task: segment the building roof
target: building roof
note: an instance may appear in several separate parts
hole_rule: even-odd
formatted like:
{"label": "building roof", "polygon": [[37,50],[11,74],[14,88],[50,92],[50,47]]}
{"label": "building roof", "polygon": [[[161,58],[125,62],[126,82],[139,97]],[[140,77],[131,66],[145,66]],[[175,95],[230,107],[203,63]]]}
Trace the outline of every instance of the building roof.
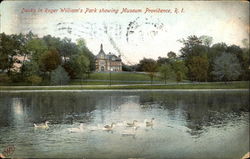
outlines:
{"label": "building roof", "polygon": [[116,56],[116,55],[110,52],[108,53],[110,54],[105,54],[104,50],[103,49],[103,45],[101,44],[99,53],[96,55],[96,59],[102,59],[114,61],[121,61],[121,60],[120,56]]}

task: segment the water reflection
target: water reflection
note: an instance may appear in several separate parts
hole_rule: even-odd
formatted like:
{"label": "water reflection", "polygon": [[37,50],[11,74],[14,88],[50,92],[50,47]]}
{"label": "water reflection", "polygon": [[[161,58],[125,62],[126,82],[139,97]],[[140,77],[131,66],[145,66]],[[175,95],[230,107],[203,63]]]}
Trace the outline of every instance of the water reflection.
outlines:
{"label": "water reflection", "polygon": [[[167,156],[171,158],[191,158],[196,157],[206,158],[210,155],[214,158],[238,158],[249,149],[249,145],[246,141],[249,137],[248,133],[249,125],[248,121],[249,117],[248,92],[243,91],[233,92],[125,92],[121,93],[117,92],[61,92],[55,93],[51,92],[43,93],[2,93],[0,96],[0,149],[10,143],[15,144],[16,148],[15,157],[82,157],[84,156],[98,158],[122,158],[135,157],[158,158],[163,158]],[[39,129],[34,131],[33,124],[44,122],[47,120],[51,122],[48,130]],[[72,128],[78,128],[82,122],[84,131],[80,133],[71,133]],[[115,125],[110,131],[103,131],[104,125],[111,125],[114,121]],[[145,119],[150,122],[151,118],[155,118],[152,125],[146,126]],[[127,124],[132,122],[137,119],[136,126],[128,127]],[[222,140],[231,146],[217,144]],[[235,144],[229,144],[232,140]],[[219,147],[221,152],[217,152]],[[194,149],[200,150],[194,152]]]}

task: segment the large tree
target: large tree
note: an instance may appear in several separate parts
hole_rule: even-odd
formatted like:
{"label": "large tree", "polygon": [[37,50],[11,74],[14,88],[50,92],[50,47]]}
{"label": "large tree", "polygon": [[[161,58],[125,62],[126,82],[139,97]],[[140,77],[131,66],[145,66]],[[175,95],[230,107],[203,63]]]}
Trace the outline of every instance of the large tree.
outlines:
{"label": "large tree", "polygon": [[20,55],[21,46],[21,41],[19,41],[19,38],[21,38],[17,35],[6,35],[5,33],[1,33],[0,36],[0,45],[1,43],[0,52],[0,70],[1,68],[2,72],[7,71],[8,75],[10,75],[11,70],[14,66],[13,64],[19,60],[15,57],[18,55]]}
{"label": "large tree", "polygon": [[184,61],[182,60],[177,60],[173,62],[172,61],[172,65],[171,63],[173,69],[176,76],[176,80],[179,82],[183,80],[184,79],[186,79],[188,71],[188,68],[186,66]]}
{"label": "large tree", "polygon": [[139,65],[140,65],[143,70],[143,71],[147,72],[148,76],[149,75],[151,82],[152,85],[153,81],[153,80],[157,71],[157,64],[155,60],[151,59],[143,58],[145,59],[141,60]]}
{"label": "large tree", "polygon": [[81,53],[89,59],[90,65],[90,71],[94,71],[95,69],[95,57],[91,51],[87,48],[86,43],[84,39],[81,38],[77,40],[77,46],[79,50],[80,54]]}
{"label": "large tree", "polygon": [[84,54],[80,53],[78,54],[73,56],[71,60],[71,62],[75,71],[76,72],[78,77],[80,77],[81,81],[81,85],[82,83],[82,82],[85,74],[86,75],[90,70],[89,66],[90,64],[89,60]]}
{"label": "large tree", "polygon": [[27,50],[29,51],[31,56],[31,60],[33,60],[37,62],[38,64],[38,62],[42,56],[47,50],[48,52],[48,48],[44,40],[43,39],[35,38],[30,40],[29,40],[26,45]]}
{"label": "large tree", "polygon": [[79,51],[76,44],[70,41],[72,40],[68,38],[64,38],[61,42],[60,40],[60,45],[58,46],[59,52],[62,58],[64,63],[66,63],[68,59],[72,57],[74,55],[78,53]]}
{"label": "large tree", "polygon": [[160,76],[164,81],[165,85],[167,81],[167,80],[175,77],[175,75],[174,71],[171,66],[172,65],[166,64],[164,64],[160,66],[159,69]]}
{"label": "large tree", "polygon": [[208,59],[205,57],[195,56],[191,58],[188,64],[189,74],[189,75],[191,78],[191,80],[200,81],[206,81],[208,76],[208,66],[209,68]]}
{"label": "large tree", "polygon": [[225,81],[226,82],[232,80],[236,80],[239,76],[242,70],[241,71],[241,66],[238,59],[237,59],[236,55],[234,55],[230,53],[222,53],[219,57],[214,60],[214,66],[213,64],[214,71],[212,72],[216,77],[219,80]]}
{"label": "large tree", "polygon": [[180,42],[184,45],[181,49],[180,51],[181,53],[181,57],[185,59],[186,60],[188,60],[194,56],[199,56],[203,55],[206,51],[206,49],[202,44],[202,42],[197,36],[193,35],[194,36],[190,36],[186,39],[179,40],[179,42]]}
{"label": "large tree", "polygon": [[53,49],[51,50],[50,50],[43,54],[40,60],[40,67],[42,71],[43,72],[47,72],[51,73],[51,71],[56,69],[61,63],[61,59],[57,50]]}

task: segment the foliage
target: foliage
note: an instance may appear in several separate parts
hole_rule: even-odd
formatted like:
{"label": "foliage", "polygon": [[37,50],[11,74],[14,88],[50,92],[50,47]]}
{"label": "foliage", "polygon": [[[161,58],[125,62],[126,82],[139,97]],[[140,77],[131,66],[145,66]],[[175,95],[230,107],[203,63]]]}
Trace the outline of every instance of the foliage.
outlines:
{"label": "foliage", "polygon": [[95,57],[91,51],[86,47],[86,43],[85,43],[84,39],[78,39],[77,41],[77,45],[79,50],[79,54],[80,53],[87,57],[89,61],[90,65],[89,63],[89,71],[95,71],[95,66],[96,68],[95,63]]}
{"label": "foliage", "polygon": [[241,67],[239,61],[236,56],[230,53],[224,53],[214,60],[214,66],[213,64],[214,71],[212,72],[216,77],[217,79],[225,81],[225,82],[231,80],[236,80],[239,76],[242,70],[241,71]]}
{"label": "foliage", "polygon": [[9,78],[7,75],[8,74],[0,74],[0,83],[6,83],[11,82],[10,76]]}
{"label": "foliage", "polygon": [[81,79],[82,80],[83,80],[85,73],[86,75],[88,71],[89,73],[89,64],[90,64],[89,60],[85,55],[80,53],[81,54],[78,54],[72,57],[72,58],[71,62],[74,69],[74,70]]}
{"label": "foliage", "polygon": [[32,76],[28,76],[26,79],[26,81],[32,84],[33,85],[34,85],[38,84],[42,82],[42,78],[36,75],[30,75]]}
{"label": "foliage", "polygon": [[21,48],[21,43],[18,38],[18,35],[6,35],[5,33],[1,33],[0,36],[0,41],[1,45],[0,50],[0,68],[2,71],[3,73],[6,69],[8,73],[10,76],[11,68],[13,68],[13,64],[17,61],[16,57],[20,52]]}
{"label": "foliage", "polygon": [[184,46],[185,47],[182,47],[180,51],[181,53],[181,57],[188,61],[188,60],[194,56],[201,56],[206,50],[206,49],[203,45],[202,47],[202,42],[198,37],[194,35],[195,36],[189,36],[186,41],[185,39],[179,40]]}
{"label": "foliage", "polygon": [[206,81],[207,77],[208,69],[208,62],[207,58],[203,57],[195,56],[197,57],[192,57],[189,62],[188,65],[188,67],[191,79],[197,81]]}
{"label": "foliage", "polygon": [[166,85],[167,78],[168,79],[172,79],[171,78],[175,77],[175,74],[171,66],[172,65],[166,64],[162,65],[161,65],[159,69],[159,72],[162,79],[164,79]]}
{"label": "foliage", "polygon": [[63,85],[68,83],[70,78],[69,78],[68,74],[63,67],[59,65],[56,69],[52,71],[51,76],[51,84],[56,85]]}
{"label": "foliage", "polygon": [[10,76],[12,82],[19,82],[23,81],[23,77],[21,73],[16,71],[12,71],[9,76]]}
{"label": "foliage", "polygon": [[73,67],[73,63],[72,65],[71,61],[68,61],[64,62],[62,66],[63,66],[63,67],[70,77],[72,79],[76,78],[77,76],[77,74]]}
{"label": "foliage", "polygon": [[158,57],[157,61],[156,61],[159,68],[162,64],[171,64],[171,60],[169,58],[163,57]]}
{"label": "foliage", "polygon": [[43,39],[35,38],[30,40],[29,40],[26,45],[27,50],[30,52],[31,56],[31,60],[38,62],[42,55],[47,51],[48,51],[48,48],[44,40]]}
{"label": "foliage", "polygon": [[169,51],[167,55],[169,59],[176,59],[177,56],[176,53],[175,53],[172,51],[170,51],[170,53]]}
{"label": "foliage", "polygon": [[148,59],[144,58],[144,59],[140,61],[140,64],[143,69],[143,71],[147,72],[151,80],[151,84],[153,83],[153,79],[155,75],[155,74],[157,71],[157,65],[156,61],[152,59]]}
{"label": "foliage", "polygon": [[67,62],[67,58],[71,58],[74,55],[78,53],[78,49],[76,44],[72,42],[71,41],[70,39],[66,38],[64,38],[60,43],[59,47],[59,51],[62,58],[63,56],[63,60],[65,64]]}
{"label": "foliage", "polygon": [[181,78],[181,80],[186,79],[186,75],[188,71],[188,69],[185,65],[185,62],[182,60],[177,60],[173,62],[172,63],[172,67],[176,75],[178,74],[176,73],[180,74]]}
{"label": "foliage", "polygon": [[21,69],[23,73],[23,74],[25,77],[29,77],[33,75],[38,75],[39,73],[39,64],[38,66],[37,62],[33,61],[25,61]]}
{"label": "foliage", "polygon": [[58,67],[61,63],[61,59],[57,50],[53,49],[54,50],[50,50],[43,54],[40,60],[40,66],[42,71],[45,72],[50,72]]}
{"label": "foliage", "polygon": [[183,80],[183,76],[181,72],[179,70],[176,74],[176,80],[177,82],[181,82]]}
{"label": "foliage", "polygon": [[210,47],[211,43],[212,45],[213,38],[209,36],[203,35],[199,37],[199,39],[202,43],[204,46],[209,47]]}

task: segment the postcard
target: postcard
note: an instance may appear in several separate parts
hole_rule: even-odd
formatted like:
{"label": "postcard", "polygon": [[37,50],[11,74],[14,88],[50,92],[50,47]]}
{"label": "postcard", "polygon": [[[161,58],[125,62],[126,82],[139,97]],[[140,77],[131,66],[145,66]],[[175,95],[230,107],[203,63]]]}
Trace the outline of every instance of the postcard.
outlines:
{"label": "postcard", "polygon": [[6,0],[1,2],[0,13],[0,158],[65,158],[102,159],[106,158],[117,159],[243,159],[249,158],[249,81],[250,77],[249,54],[249,2],[245,1],[41,1]]}

